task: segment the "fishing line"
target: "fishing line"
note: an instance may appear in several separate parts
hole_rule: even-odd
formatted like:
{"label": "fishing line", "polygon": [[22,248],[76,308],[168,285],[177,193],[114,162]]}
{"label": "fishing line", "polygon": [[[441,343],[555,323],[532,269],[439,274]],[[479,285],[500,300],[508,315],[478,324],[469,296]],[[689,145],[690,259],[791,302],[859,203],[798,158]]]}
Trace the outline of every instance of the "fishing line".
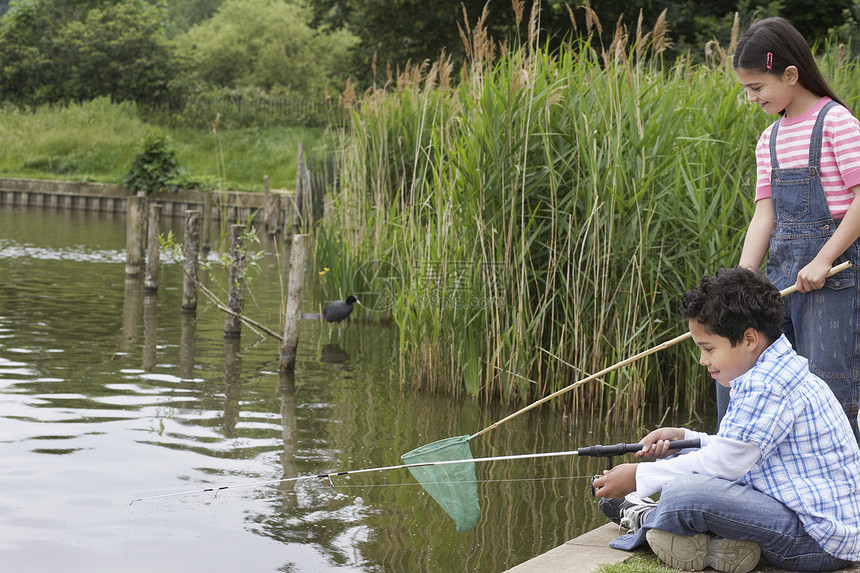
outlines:
{"label": "fishing line", "polygon": [[137,502],[203,493],[217,493],[223,490],[254,487],[308,479],[328,479],[331,484],[331,478],[341,476],[398,469],[418,468],[423,467],[493,461],[569,456],[580,454],[587,455],[586,451],[591,451],[594,447],[581,449],[577,450],[489,457],[434,461],[379,467],[301,476],[219,486],[214,486],[192,490],[137,498],[131,500],[129,506]]}
{"label": "fishing line", "polygon": [[[308,479],[328,479],[330,484],[334,487],[331,477],[335,477],[399,469],[409,469],[411,473],[416,468],[424,468],[432,466],[443,466],[481,462],[571,456],[607,457],[611,461],[612,457],[638,451],[643,446],[637,443],[627,444],[621,443],[613,445],[598,445],[585,447],[574,450],[489,457],[426,461],[396,465],[308,475],[219,486],[213,486],[191,490],[137,498],[130,501],[129,506],[136,502],[205,493],[218,493],[227,489],[249,488]],[[669,449],[681,449],[689,447],[699,448],[699,439],[694,440],[681,440],[670,442]],[[432,483],[425,480],[417,480],[425,485]],[[456,483],[456,481],[447,480],[439,483]],[[475,483],[474,477],[469,483]]]}
{"label": "fishing line", "polygon": [[[491,479],[479,480],[475,480],[475,482],[451,481],[429,482],[429,485],[441,485],[467,483],[476,483],[483,484],[492,483],[515,482],[546,481],[554,481],[578,479],[593,478],[593,473],[588,475],[527,478]],[[400,482],[388,484],[341,484],[331,486],[336,489],[376,488],[403,486],[422,487],[422,483],[415,482]]]}

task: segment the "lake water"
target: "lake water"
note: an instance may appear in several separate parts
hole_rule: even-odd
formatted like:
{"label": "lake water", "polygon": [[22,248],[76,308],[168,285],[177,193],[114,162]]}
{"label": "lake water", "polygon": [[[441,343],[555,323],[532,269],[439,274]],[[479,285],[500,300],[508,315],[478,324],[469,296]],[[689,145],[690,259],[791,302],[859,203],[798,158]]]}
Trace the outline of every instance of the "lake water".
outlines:
{"label": "lake water", "polygon": [[[445,437],[475,433],[517,409],[475,400],[414,392],[401,375],[397,328],[366,320],[370,314],[359,307],[341,328],[303,320],[296,371],[292,377],[278,377],[278,340],[262,338],[246,328],[239,340],[223,338],[224,314],[201,297],[196,315],[181,313],[181,266],[164,259],[157,296],[143,295],[142,279],[125,279],[125,221],[123,216],[4,207],[0,211],[0,555],[3,571],[28,572],[324,572],[501,572],[606,522],[588,492],[588,476],[605,468],[605,460],[569,457],[490,462],[476,465],[482,514],[477,526],[463,534],[404,469],[333,478],[259,484],[283,478],[399,464],[401,453]],[[618,422],[565,415],[545,404],[473,440],[474,457],[571,450],[586,445],[638,440],[637,430]],[[264,240],[260,273],[251,275],[245,308],[248,316],[280,332],[282,265],[276,243]],[[210,289],[224,293],[227,272],[215,269],[200,275]],[[217,494],[199,493],[138,501],[133,499],[231,485]],[[305,312],[319,311],[312,288],[305,288]],[[180,239],[182,221],[169,221]]]}

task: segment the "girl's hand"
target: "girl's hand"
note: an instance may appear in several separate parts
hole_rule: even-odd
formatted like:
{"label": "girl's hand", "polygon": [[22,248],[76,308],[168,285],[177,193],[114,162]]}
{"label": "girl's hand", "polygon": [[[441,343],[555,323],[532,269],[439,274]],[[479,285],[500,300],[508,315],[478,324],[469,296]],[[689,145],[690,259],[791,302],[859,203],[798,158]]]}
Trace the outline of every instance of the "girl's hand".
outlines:
{"label": "girl's hand", "polygon": [[796,285],[798,292],[804,293],[819,289],[824,286],[827,274],[830,270],[831,266],[828,262],[821,262],[817,257],[804,267],[801,270],[798,274]]}
{"label": "girl's hand", "polygon": [[605,471],[603,476],[594,480],[595,494],[598,497],[603,497],[622,498],[629,493],[636,490],[636,482],[635,477],[638,464],[632,463],[625,463]]}

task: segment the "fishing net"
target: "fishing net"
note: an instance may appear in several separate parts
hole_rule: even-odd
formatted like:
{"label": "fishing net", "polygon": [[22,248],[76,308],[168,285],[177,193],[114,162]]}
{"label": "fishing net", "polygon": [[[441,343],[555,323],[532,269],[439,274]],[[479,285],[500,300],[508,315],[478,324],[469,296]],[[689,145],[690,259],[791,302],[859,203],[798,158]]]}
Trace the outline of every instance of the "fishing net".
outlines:
{"label": "fishing net", "polygon": [[[480,515],[480,511],[474,461],[450,464],[421,466],[408,468],[412,475],[454,521],[458,532],[464,532],[475,526]],[[429,463],[454,460],[471,460],[472,456],[468,442],[470,435],[442,439],[420,447],[400,456],[405,464]]]}

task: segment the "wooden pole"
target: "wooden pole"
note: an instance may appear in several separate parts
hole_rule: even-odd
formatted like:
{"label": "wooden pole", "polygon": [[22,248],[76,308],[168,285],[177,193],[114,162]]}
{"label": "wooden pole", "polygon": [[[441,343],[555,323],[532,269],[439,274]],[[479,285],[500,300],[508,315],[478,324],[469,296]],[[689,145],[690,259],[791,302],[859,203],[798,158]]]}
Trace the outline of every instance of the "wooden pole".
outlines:
{"label": "wooden pole", "polygon": [[268,175],[263,175],[263,226],[267,235],[271,235],[270,229],[271,227],[270,219],[271,215],[271,209],[269,203],[270,194],[269,191],[269,179]]}
{"label": "wooden pole", "polygon": [[199,229],[200,218],[197,210],[187,210],[185,216],[185,237],[183,245],[183,296],[181,308],[183,312],[196,312],[197,303],[198,263],[200,234]]}
{"label": "wooden pole", "polygon": [[241,320],[238,316],[242,314],[244,306],[244,267],[245,257],[241,242],[244,225],[231,225],[231,252],[233,259],[229,275],[229,286],[228,307],[230,312],[225,315],[224,337],[241,337]]}
{"label": "wooden pole", "polygon": [[301,307],[305,262],[311,244],[312,236],[304,234],[294,236],[292,240],[290,261],[289,284],[286,311],[284,336],[280,347],[279,368],[280,372],[294,371],[299,334],[299,326],[301,318]]}
{"label": "wooden pole", "polygon": [[303,187],[304,183],[304,166],[303,145],[300,141],[298,145],[297,162],[297,174],[296,187],[291,210],[291,232],[293,236],[302,232],[304,217],[303,201],[304,191]]}
{"label": "wooden pole", "polygon": [[302,186],[302,220],[303,228],[307,231],[312,230],[314,225],[314,204],[315,200],[314,193],[314,187],[310,171],[306,163],[302,157],[302,162],[300,166],[301,171],[301,175],[303,179]]}
{"label": "wooden pole", "polygon": [[269,177],[265,174],[264,179],[264,224],[267,236],[272,236],[278,233],[279,229],[278,220],[279,211],[278,206],[279,199],[277,195],[270,194],[269,185]]}
{"label": "wooden pole", "polygon": [[127,236],[126,259],[126,276],[139,276],[143,260],[143,211],[146,200],[145,196],[135,195],[127,199]]}
{"label": "wooden pole", "polygon": [[289,242],[294,235],[298,225],[296,215],[295,192],[284,196],[284,222],[283,227],[285,232],[284,235],[285,243],[289,244]]}
{"label": "wooden pole", "polygon": [[151,293],[157,292],[158,288],[158,278],[160,259],[160,242],[159,238],[161,223],[162,205],[153,203],[149,207],[148,239],[147,252],[146,271],[144,285],[144,291]]}
{"label": "wooden pole", "polygon": [[211,237],[212,215],[213,206],[212,205],[212,191],[204,191],[204,202],[202,222],[202,230],[200,240],[200,250],[204,255],[208,254],[211,249]]}

